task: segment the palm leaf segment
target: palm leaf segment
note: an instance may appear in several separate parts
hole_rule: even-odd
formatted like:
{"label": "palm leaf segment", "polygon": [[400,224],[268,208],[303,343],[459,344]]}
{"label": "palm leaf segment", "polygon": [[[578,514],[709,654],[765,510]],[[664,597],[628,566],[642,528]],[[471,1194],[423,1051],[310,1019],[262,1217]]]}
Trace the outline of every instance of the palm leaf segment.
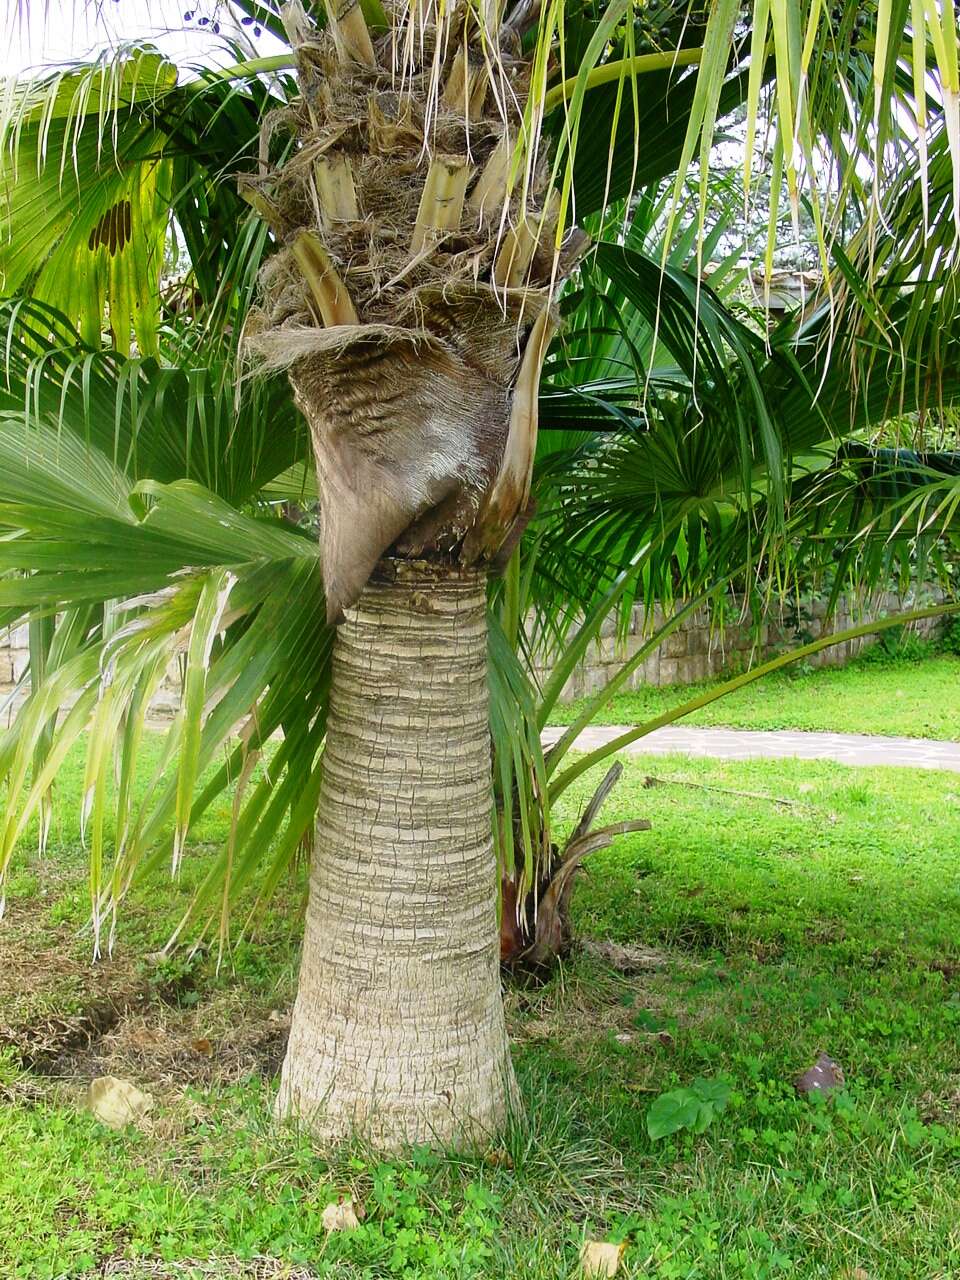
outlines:
{"label": "palm leaf segment", "polygon": [[[6,306],[6,391],[0,391],[0,620],[6,624],[28,615],[45,635],[35,650],[33,686],[0,746],[0,769],[8,787],[0,849],[1,876],[16,845],[35,818],[45,841],[53,782],[68,751],[85,753],[83,819],[91,866],[91,904],[98,933],[137,871],[171,855],[176,867],[190,826],[225,790],[236,789],[232,838],[194,905],[204,920],[221,894],[224,906],[234,902],[255,869],[273,885],[310,827],[319,781],[331,634],[325,623],[318,549],[313,541],[255,505],[261,486],[304,456],[305,437],[283,381],[253,385],[240,397],[228,363],[172,367],[107,351],[88,350],[63,318],[34,302]],[[183,706],[165,735],[156,770],[142,776],[141,746],[154,695],[173,666],[183,675]],[[270,770],[256,769],[267,750]]]}
{"label": "palm leaf segment", "polygon": [[264,113],[284,106],[287,85],[274,77],[268,87],[253,74],[230,80],[202,71],[184,84],[176,67],[148,48],[122,46],[89,66],[61,71],[34,84],[7,83],[0,98],[0,291],[7,296],[27,294],[58,309],[92,347],[105,343],[126,355],[134,341],[141,355],[158,354],[161,324],[185,301],[167,297],[161,283],[166,254],[183,246],[190,262],[189,283],[210,324],[239,327],[266,242],[265,234],[237,193],[236,174],[255,168],[258,130]]}
{"label": "palm leaf segment", "polygon": [[[0,521],[12,534],[1,546],[5,575],[0,581],[0,607],[7,616],[57,612],[46,679],[32,691],[0,747],[0,767],[9,787],[0,850],[0,870],[5,870],[16,841],[39,812],[67,752],[85,742],[84,819],[90,848],[92,908],[98,927],[107,901],[114,907],[141,861],[156,854],[172,824],[174,870],[191,823],[231,783],[244,789],[271,736],[283,729],[285,738],[271,755],[269,773],[250,785],[236,816],[224,893],[233,898],[269,851],[276,877],[310,825],[317,792],[331,636],[324,622],[317,550],[311,540],[242,514],[191,481],[133,483],[96,448],[45,422],[34,423],[29,463],[24,462],[22,418],[0,418]],[[157,774],[148,780],[137,778],[138,751],[153,694],[176,659],[183,668],[183,704],[165,739]],[[113,867],[106,876],[103,863],[108,809],[115,814]],[[47,727],[66,709],[45,755],[35,752]]]}
{"label": "palm leaf segment", "polygon": [[[171,168],[162,157],[163,134],[153,121],[153,105],[175,83],[176,69],[154,54],[112,57],[78,73],[58,75],[41,93],[23,92],[8,127],[17,141],[14,156],[7,151],[0,162],[3,199],[4,244],[0,282],[4,293],[13,295],[29,282],[34,298],[53,304],[80,325],[88,342],[99,342],[102,319],[107,315],[116,344],[127,350],[132,333],[143,350],[155,349],[161,263],[166,232]],[[123,148],[105,156],[99,130],[76,127],[86,115],[103,122],[120,111],[136,121],[134,129],[124,129]],[[75,218],[71,205],[85,210],[83,218]]]}

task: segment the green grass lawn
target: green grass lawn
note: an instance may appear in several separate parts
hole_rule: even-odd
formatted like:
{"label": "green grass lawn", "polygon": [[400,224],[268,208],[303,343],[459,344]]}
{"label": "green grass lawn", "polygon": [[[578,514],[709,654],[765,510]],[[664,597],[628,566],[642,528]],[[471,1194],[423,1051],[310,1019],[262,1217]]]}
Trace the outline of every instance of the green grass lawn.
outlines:
{"label": "green grass lawn", "polygon": [[[359,1150],[324,1157],[301,1132],[272,1124],[271,1103],[295,981],[303,872],[293,875],[255,939],[240,944],[218,974],[213,953],[153,965],[142,957],[158,947],[223,834],[224,811],[209,816],[187,858],[184,883],[147,885],[131,902],[112,961],[90,967],[82,857],[74,829],[65,821],[51,856],[20,858],[0,938],[0,1166],[0,1276],[7,1280],[89,1276],[267,1278],[372,1277],[552,1280],[577,1276],[583,1239],[624,1240],[623,1276],[731,1280],[791,1276],[854,1280],[947,1280],[960,1273],[960,778],[935,772],[847,768],[829,763],[696,761],[631,759],[605,814],[649,817],[654,827],[593,858],[576,892],[579,933],[660,950],[663,967],[626,975],[587,955],[576,956],[544,987],[510,989],[506,998],[527,1117],[487,1156],[431,1156],[382,1163]],[[81,1109],[82,1093],[92,1075],[121,1075],[154,1094],[157,1107],[142,1127],[112,1133]],[[651,1141],[646,1118],[654,1099],[698,1080],[729,1099],[706,1129]],[[800,1100],[791,1082],[824,1049],[844,1065],[847,1087],[828,1105]],[[359,1232],[326,1236],[320,1211],[343,1193],[366,1209]],[[560,817],[570,825],[595,781],[586,777]],[[673,782],[646,789],[650,770]]]}
{"label": "green grass lawn", "polygon": [[[784,670],[733,693],[685,719],[684,725],[711,725],[760,730],[795,729],[960,740],[960,656],[938,654],[913,661],[864,659],[843,668],[827,668],[811,671]],[[690,686],[647,687],[615,697],[594,721],[603,724],[638,724],[655,717],[714,686],[716,681]],[[579,701],[556,707],[551,723],[570,724],[584,703]]]}

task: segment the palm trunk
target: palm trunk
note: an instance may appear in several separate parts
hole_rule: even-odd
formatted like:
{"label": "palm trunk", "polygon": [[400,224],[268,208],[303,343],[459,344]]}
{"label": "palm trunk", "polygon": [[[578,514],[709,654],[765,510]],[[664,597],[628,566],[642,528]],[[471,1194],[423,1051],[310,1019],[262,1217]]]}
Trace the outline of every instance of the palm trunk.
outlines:
{"label": "palm trunk", "polygon": [[244,180],[243,193],[270,224],[278,247],[261,272],[261,309],[247,316],[245,345],[266,370],[286,368],[311,432],[317,464],[321,555],[328,620],[339,623],[302,971],[278,1109],[305,1118],[322,1139],[360,1136],[376,1145],[489,1141],[515,1100],[499,983],[486,672],[485,590],[480,565],[496,565],[527,517],[536,440],[538,381],[553,325],[552,290],[583,250],[583,238],[571,233],[557,256],[560,201],[548,195],[550,165],[531,161],[522,177],[508,161],[530,126],[524,108],[533,70],[515,30],[497,31],[502,6],[435,8],[386,1],[388,32],[371,34],[359,7],[327,4],[327,27],[317,30],[299,0],[286,0],[280,12],[297,59],[302,99],[281,115],[299,143],[272,167],[277,112],[263,124],[260,174]]}
{"label": "palm trunk", "polygon": [[321,1138],[336,1141],[356,1135],[382,1149],[423,1142],[464,1144],[488,1140],[503,1124],[516,1096],[506,1035],[499,977],[487,693],[484,577],[474,570],[385,560],[339,629],[334,652],[329,724],[299,990],[277,1108],[304,1118]]}

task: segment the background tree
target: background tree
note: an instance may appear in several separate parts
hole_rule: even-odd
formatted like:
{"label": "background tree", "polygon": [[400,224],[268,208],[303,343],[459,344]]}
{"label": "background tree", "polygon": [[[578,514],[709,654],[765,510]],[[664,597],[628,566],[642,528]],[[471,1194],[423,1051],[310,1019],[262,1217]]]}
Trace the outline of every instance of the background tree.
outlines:
{"label": "background tree", "polygon": [[[558,297],[575,323],[549,363],[545,412],[605,442],[551,441],[544,456],[543,571],[529,574],[595,611],[662,586],[682,563],[690,587],[777,563],[791,509],[816,483],[831,432],[890,412],[891,370],[899,407],[951,397],[956,348],[953,261],[957,36],[952,6],[883,6],[858,25],[859,6],[715,3],[650,6],[377,6],[345,10],[249,9],[287,37],[292,53],[184,83],[153,52],[132,48],[8,93],[4,118],[5,405],[0,423],[3,621],[32,618],[34,687],[0,749],[9,797],[0,846],[3,867],[70,747],[86,734],[85,822],[91,857],[91,903],[98,940],[138,868],[182,859],[190,825],[223,788],[234,787],[234,833],[212,868],[197,916],[220,894],[219,920],[255,875],[267,894],[318,817],[303,971],[279,1102],[333,1139],[358,1130],[376,1143],[486,1139],[515,1101],[498,984],[489,733],[494,730],[501,807],[514,802],[518,822],[495,823],[503,852],[518,825],[529,882],[548,796],[536,711],[518,653],[524,558],[514,556],[502,590],[507,622],[488,641],[497,664],[488,708],[486,572],[505,560],[528,515],[541,375]],[[773,128],[770,210],[808,200],[824,276],[823,298],[766,346],[700,283],[709,244],[706,165],[718,115],[746,106],[748,157],[758,118]],[[664,265],[629,241],[636,213],[668,187],[662,242],[671,247],[690,162],[701,157],[695,275]],[[137,750],[151,696],[173,654],[183,653],[184,698],[146,801],[134,803]],[[321,511],[320,546],[263,507],[266,498],[303,491],[312,454]],[[164,298],[159,271],[171,214],[189,255],[189,290]],[[956,479],[930,478],[925,515],[948,516]],[[587,246],[574,218],[598,241],[571,294],[559,288]],[[836,210],[863,207],[854,241],[838,245]],[[938,245],[937,280],[901,270]],[[559,558],[593,569],[574,596]],[[849,484],[831,505],[808,504],[840,527]],[[663,379],[657,359],[666,348],[680,376]],[[918,190],[925,234],[911,233]],[[108,867],[107,807],[117,815]],[[239,379],[244,358],[262,375]]]}

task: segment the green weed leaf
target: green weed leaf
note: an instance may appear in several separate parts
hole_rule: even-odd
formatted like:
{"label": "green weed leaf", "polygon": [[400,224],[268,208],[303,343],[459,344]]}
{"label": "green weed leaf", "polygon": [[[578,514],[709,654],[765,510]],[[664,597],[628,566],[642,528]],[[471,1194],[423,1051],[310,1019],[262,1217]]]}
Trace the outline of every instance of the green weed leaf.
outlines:
{"label": "green weed leaf", "polygon": [[650,1106],[647,1116],[647,1131],[652,1141],[657,1141],[684,1129],[693,1127],[697,1124],[702,1104],[700,1099],[691,1089],[683,1088],[661,1094]]}
{"label": "green weed leaf", "polygon": [[704,1133],[716,1116],[726,1108],[731,1094],[730,1086],[722,1081],[697,1077],[690,1088],[681,1088],[661,1094],[651,1105],[647,1114],[647,1128],[650,1138],[656,1141],[688,1128],[697,1134]]}

